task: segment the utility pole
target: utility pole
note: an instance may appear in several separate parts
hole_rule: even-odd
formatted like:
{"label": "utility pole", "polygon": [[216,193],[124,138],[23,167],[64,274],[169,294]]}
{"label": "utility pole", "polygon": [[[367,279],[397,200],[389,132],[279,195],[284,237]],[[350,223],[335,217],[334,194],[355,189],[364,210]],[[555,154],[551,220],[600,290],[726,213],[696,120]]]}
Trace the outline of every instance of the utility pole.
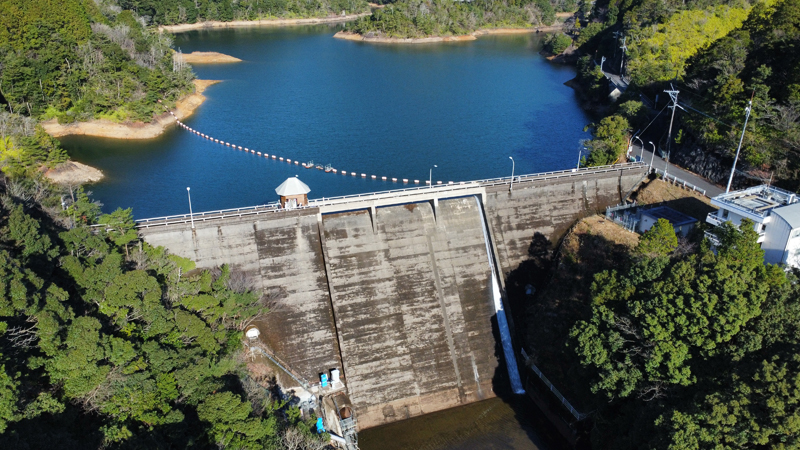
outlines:
{"label": "utility pole", "polygon": [[746,116],[739,143],[737,149],[733,165],[729,179],[726,189],[727,194],[730,190],[737,163],[740,151],[742,145],[747,123],[751,112],[752,102],[752,95],[749,103],[745,110]]}
{"label": "utility pole", "polygon": [[677,102],[679,91],[673,89],[675,88],[671,85],[671,90],[663,91],[669,95],[673,103],[670,107],[672,109],[672,113],[668,132],[667,149],[667,154],[665,160],[665,167],[664,174],[666,179],[668,168],[668,162],[670,154],[671,148],[671,135],[675,112],[677,107],[678,107]]}

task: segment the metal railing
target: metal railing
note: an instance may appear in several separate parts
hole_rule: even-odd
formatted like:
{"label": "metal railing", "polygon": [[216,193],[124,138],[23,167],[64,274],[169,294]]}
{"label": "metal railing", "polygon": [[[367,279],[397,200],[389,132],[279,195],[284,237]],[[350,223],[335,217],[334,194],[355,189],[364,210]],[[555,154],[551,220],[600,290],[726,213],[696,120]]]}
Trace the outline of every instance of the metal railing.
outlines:
{"label": "metal railing", "polygon": [[664,181],[670,182],[674,185],[682,185],[683,188],[698,192],[707,197],[706,189],[700,188],[695,185],[684,180],[676,177],[674,175],[670,175],[663,170],[657,168],[653,168],[653,172],[662,176]]}
{"label": "metal railing", "polygon": [[[217,220],[286,211],[302,210],[350,202],[365,201],[372,199],[391,197],[399,199],[427,192],[433,193],[466,191],[478,187],[488,187],[511,184],[512,177],[500,177],[473,181],[457,182],[451,182],[440,185],[411,187],[407,188],[323,198],[310,200],[308,205],[295,207],[290,209],[283,209],[278,202],[270,203],[262,205],[175,215],[141,219],[135,220],[139,229],[152,227],[191,223],[192,220],[202,222],[209,220]],[[581,176],[587,174],[597,174],[642,168],[646,164],[639,162],[586,168],[572,169],[514,176],[512,180],[516,183],[539,181]]]}
{"label": "metal railing", "polygon": [[719,226],[720,225],[726,221],[726,219],[722,219],[717,216],[717,212],[715,211],[707,214],[706,223],[708,223],[715,226]]}
{"label": "metal railing", "polygon": [[528,363],[531,368],[545,385],[560,401],[563,406],[579,421],[586,417],[587,415],[580,412],[573,407],[570,403],[558,390],[533,362]]}

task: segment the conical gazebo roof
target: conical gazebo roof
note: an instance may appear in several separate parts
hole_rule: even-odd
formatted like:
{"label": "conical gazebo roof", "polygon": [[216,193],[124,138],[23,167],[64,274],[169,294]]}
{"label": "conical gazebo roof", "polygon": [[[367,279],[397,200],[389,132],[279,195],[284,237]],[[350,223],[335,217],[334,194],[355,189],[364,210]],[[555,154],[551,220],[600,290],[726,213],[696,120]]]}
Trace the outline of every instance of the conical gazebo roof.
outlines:
{"label": "conical gazebo roof", "polygon": [[276,193],[280,196],[290,196],[307,194],[310,190],[310,188],[296,177],[290,177],[275,189]]}

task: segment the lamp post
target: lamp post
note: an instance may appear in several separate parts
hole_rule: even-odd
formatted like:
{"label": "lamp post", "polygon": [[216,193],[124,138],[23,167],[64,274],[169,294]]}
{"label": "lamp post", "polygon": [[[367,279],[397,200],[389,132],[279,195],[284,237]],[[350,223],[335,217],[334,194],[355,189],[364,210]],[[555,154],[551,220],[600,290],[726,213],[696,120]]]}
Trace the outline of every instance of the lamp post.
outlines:
{"label": "lamp post", "polygon": [[746,116],[740,139],[739,145],[738,145],[733,165],[731,172],[726,189],[727,194],[730,190],[736,167],[738,161],[739,153],[742,145],[743,139],[745,132],[747,123],[750,115],[752,104],[752,96],[748,105],[745,110]]}
{"label": "lamp post", "polygon": [[640,141],[641,150],[640,155],[642,162],[643,160],[643,154],[644,148],[643,141],[637,136],[635,136],[635,140],[636,139]]}
{"label": "lamp post", "polygon": [[193,215],[191,203],[190,187],[187,187],[187,193],[189,201],[190,214],[191,226],[192,229],[196,229],[195,228],[193,220]]}
{"label": "lamp post", "polygon": [[429,184],[431,188],[433,187],[432,180],[432,168],[438,168],[437,164],[436,166],[435,164],[431,169],[430,167],[429,180]]}
{"label": "lamp post", "polygon": [[513,159],[513,157],[509,156],[509,158],[512,162],[512,166],[511,181],[509,192],[513,190],[514,172],[515,166],[515,162]]}
{"label": "lamp post", "polygon": [[656,149],[656,148],[655,144],[651,141],[648,142],[653,146],[652,156],[651,154],[651,160],[648,173],[652,172],[654,157]]}
{"label": "lamp post", "polygon": [[576,169],[579,169],[580,167],[582,153],[582,149],[583,148],[579,149],[579,156],[578,161],[576,167]]}

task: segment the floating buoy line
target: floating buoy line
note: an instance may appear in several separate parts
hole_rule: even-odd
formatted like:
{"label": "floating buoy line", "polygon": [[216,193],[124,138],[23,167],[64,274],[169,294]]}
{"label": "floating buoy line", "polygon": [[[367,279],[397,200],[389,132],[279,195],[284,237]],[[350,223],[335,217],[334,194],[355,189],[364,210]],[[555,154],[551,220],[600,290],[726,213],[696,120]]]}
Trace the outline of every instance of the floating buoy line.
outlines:
{"label": "floating buoy line", "polygon": [[[270,154],[220,140],[209,135],[200,132],[190,127],[179,120],[172,111],[168,111],[175,119],[177,124],[182,128],[194,134],[211,142],[219,144],[232,149],[242,151],[266,158],[299,166],[309,169],[314,168],[329,173],[374,180],[389,181],[396,183],[409,184],[407,183],[420,184],[420,180],[414,179],[380,176],[364,173],[350,172],[334,168],[330,165],[323,166],[310,161],[302,164],[299,160],[287,158],[273,154]],[[443,181],[436,181],[436,185],[442,185]],[[423,184],[428,184],[428,180],[423,180]],[[454,184],[450,180],[447,184]]]}

